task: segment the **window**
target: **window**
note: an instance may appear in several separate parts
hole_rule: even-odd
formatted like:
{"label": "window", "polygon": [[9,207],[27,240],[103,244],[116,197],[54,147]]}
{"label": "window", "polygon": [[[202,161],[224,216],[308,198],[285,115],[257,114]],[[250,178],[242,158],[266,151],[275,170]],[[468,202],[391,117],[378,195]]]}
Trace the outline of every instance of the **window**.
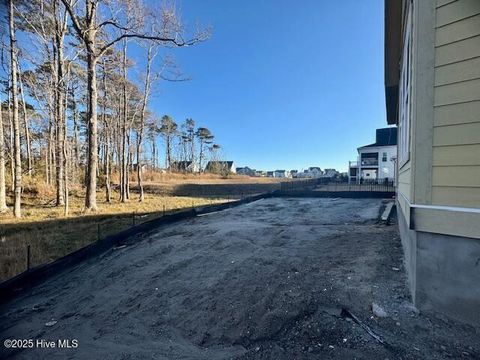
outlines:
{"label": "window", "polygon": [[387,153],[385,152],[383,152],[382,157],[382,162],[387,162]]}
{"label": "window", "polygon": [[379,156],[378,152],[374,153],[362,153],[361,156],[361,166],[377,166],[378,164],[378,156]]}
{"label": "window", "polygon": [[399,137],[398,146],[399,166],[401,166],[409,160],[410,150],[410,131],[411,109],[411,78],[412,76],[411,65],[412,29],[412,16],[413,6],[412,2],[408,2],[408,7],[404,33],[404,41],[399,88]]}

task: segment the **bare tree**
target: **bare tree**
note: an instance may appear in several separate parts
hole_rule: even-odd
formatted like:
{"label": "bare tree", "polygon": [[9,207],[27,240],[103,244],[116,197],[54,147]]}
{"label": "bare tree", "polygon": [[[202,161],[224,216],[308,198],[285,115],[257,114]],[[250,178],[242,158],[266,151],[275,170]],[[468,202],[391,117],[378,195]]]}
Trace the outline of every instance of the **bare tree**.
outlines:
{"label": "bare tree", "polygon": [[56,60],[55,67],[55,106],[56,128],[56,179],[57,197],[56,202],[57,206],[64,205],[65,199],[65,181],[66,175],[64,167],[66,162],[64,158],[65,152],[65,109],[66,81],[64,51],[64,41],[67,29],[67,18],[66,11],[62,12],[59,8],[59,0],[53,0],[54,36],[54,51]]}
{"label": "bare tree", "polygon": [[19,75],[20,92],[22,100],[22,105],[24,121],[24,127],[25,139],[27,154],[27,159],[28,173],[31,177],[33,173],[33,160],[32,156],[31,143],[28,117],[27,108],[24,91],[22,78],[20,68],[18,70]]}
{"label": "bare tree", "polygon": [[171,117],[165,114],[161,119],[161,124],[159,130],[160,134],[164,137],[166,148],[165,165],[167,170],[169,170],[172,163],[172,147],[173,139],[177,132],[177,125]]}
{"label": "bare tree", "polygon": [[153,43],[149,43],[147,47],[147,57],[143,95],[142,107],[141,108],[139,125],[137,131],[137,152],[136,156],[137,160],[137,180],[140,194],[139,196],[139,200],[141,203],[144,199],[144,192],[142,178],[142,164],[141,151],[145,125],[146,112],[152,84],[152,79],[151,72],[152,63],[157,53],[156,49]]}
{"label": "bare tree", "polygon": [[[157,28],[161,30],[155,34],[148,34],[143,31],[138,21],[132,14],[137,14],[136,10],[141,8],[140,4],[125,0],[121,2],[123,11],[122,16],[111,16],[99,22],[98,10],[101,0],[85,0],[85,10],[82,17],[76,10],[77,0],[62,0],[69,14],[78,37],[82,39],[87,53],[87,77],[88,111],[87,115],[88,123],[88,154],[87,191],[85,205],[87,211],[96,210],[96,187],[97,181],[96,177],[98,164],[97,151],[97,96],[96,65],[98,61],[105,52],[123,39],[134,38],[156,41],[166,45],[179,46],[188,46],[204,40],[208,37],[208,32],[202,32],[188,41],[183,39],[180,24],[174,12],[163,11],[161,19],[162,25]],[[98,36],[108,28],[112,28],[120,32],[113,39],[99,45]],[[109,14],[119,13],[116,11]]]}
{"label": "bare tree", "polygon": [[15,33],[14,17],[13,0],[9,0],[9,28],[10,40],[11,80],[12,108],[12,116],[14,140],[13,149],[14,147],[14,217],[21,218],[21,183],[22,172],[21,155],[20,132],[18,104],[17,91],[18,93],[17,82],[17,71],[18,67],[17,60],[17,49]]}
{"label": "bare tree", "polygon": [[122,146],[121,151],[121,164],[120,187],[120,201],[125,202],[128,197],[128,178],[129,174],[128,169],[127,137],[128,113],[128,105],[127,82],[127,41],[125,38],[123,41],[123,56],[122,60],[123,82],[122,117],[122,129],[121,142]]}
{"label": "bare tree", "polygon": [[204,127],[199,127],[196,132],[195,135],[198,139],[199,143],[199,168],[201,172],[202,170],[202,162],[205,156],[205,146],[212,143],[213,141],[214,136],[213,135],[209,129]]}
{"label": "bare tree", "polygon": [[5,172],[5,153],[6,151],[4,139],[3,122],[3,107],[0,99],[0,213],[4,212],[8,209],[6,203],[6,193]]}

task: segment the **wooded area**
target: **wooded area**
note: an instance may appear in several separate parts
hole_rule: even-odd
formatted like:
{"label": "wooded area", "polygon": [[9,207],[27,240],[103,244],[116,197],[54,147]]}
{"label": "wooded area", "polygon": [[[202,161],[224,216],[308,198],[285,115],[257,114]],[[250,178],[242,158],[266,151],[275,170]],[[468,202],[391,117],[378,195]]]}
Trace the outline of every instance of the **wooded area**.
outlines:
{"label": "wooded area", "polygon": [[[2,64],[0,97],[0,212],[6,211],[9,192],[13,195],[13,209],[15,217],[21,217],[22,175],[55,187],[55,205],[63,207],[65,216],[69,210],[69,192],[73,185],[85,187],[85,211],[95,211],[97,207],[97,190],[101,187],[105,189],[105,199],[108,203],[113,196],[112,187],[118,188],[119,197],[122,203],[130,199],[130,174],[136,173],[139,202],[144,200],[142,172],[145,167],[155,170],[170,170],[174,161],[188,161],[192,163],[188,171],[202,168],[207,157],[216,159],[220,146],[214,143],[212,133],[207,127],[198,127],[192,118],[177,124],[171,116],[156,114],[149,106],[152,94],[160,81],[185,81],[190,79],[180,71],[171,54],[175,48],[193,46],[210,38],[210,29],[204,28],[187,32],[174,5],[166,3],[150,8],[138,0],[31,0],[17,1],[9,0],[2,4],[2,19],[8,32],[2,33]],[[158,142],[161,137],[165,146],[165,164],[159,164]],[[135,61],[129,54],[130,49],[143,53],[142,61]],[[118,184],[113,182],[112,175],[119,179]]]}

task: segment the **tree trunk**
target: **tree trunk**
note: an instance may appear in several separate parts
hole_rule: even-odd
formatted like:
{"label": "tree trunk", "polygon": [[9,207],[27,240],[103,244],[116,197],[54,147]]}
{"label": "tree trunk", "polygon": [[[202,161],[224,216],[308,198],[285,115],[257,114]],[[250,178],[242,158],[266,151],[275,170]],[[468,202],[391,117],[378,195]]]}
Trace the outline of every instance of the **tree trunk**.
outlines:
{"label": "tree trunk", "polygon": [[203,143],[202,139],[200,139],[200,143],[199,156],[199,171],[202,172],[203,172],[202,169],[203,151]]}
{"label": "tree trunk", "polygon": [[64,107],[64,87],[65,81],[64,77],[63,50],[63,37],[59,33],[58,24],[55,38],[56,64],[56,74],[55,78],[56,82],[56,87],[55,91],[56,95],[55,100],[56,126],[56,140],[55,144],[56,154],[56,205],[60,206],[64,205],[64,196],[65,192],[64,185],[64,166],[65,162],[64,155],[64,130],[65,132],[64,117],[65,113],[63,109]]}
{"label": "tree trunk", "polygon": [[14,154],[15,170],[14,193],[14,217],[21,218],[21,181],[22,171],[21,166],[20,131],[18,111],[17,86],[17,70],[18,66],[17,62],[16,45],[13,11],[13,0],[9,0],[9,23],[10,45],[12,88],[12,104],[13,116],[14,138]]}
{"label": "tree trunk", "polygon": [[69,212],[69,195],[68,174],[68,161],[67,140],[67,134],[66,123],[65,121],[65,126],[63,134],[64,134],[63,145],[63,156],[64,166],[63,164],[64,172],[64,215],[67,216]]}
{"label": "tree trunk", "polygon": [[170,140],[170,134],[167,134],[166,141],[166,168],[169,173],[170,171],[170,164],[171,164],[170,160],[171,154],[170,156],[171,151]]}
{"label": "tree trunk", "polygon": [[50,184],[49,177],[49,153],[48,148],[49,150],[48,139],[45,148],[45,171],[46,183],[49,184]]}
{"label": "tree trunk", "polygon": [[[15,191],[14,190],[15,182],[15,170],[14,139],[14,127],[13,123],[12,102],[12,92],[9,87],[8,92],[8,112],[10,143],[9,161],[10,165],[11,185],[11,192]],[[11,72],[9,75],[9,86],[11,86]]]}
{"label": "tree trunk", "polygon": [[137,136],[137,179],[139,190],[139,202],[142,202],[144,199],[144,191],[143,186],[142,171],[141,152],[141,148],[142,138],[143,128],[142,128],[138,131]]}
{"label": "tree trunk", "polygon": [[68,88],[67,83],[67,79],[65,78],[64,82],[61,82],[66,86],[62,86],[63,99],[64,99],[62,110],[63,128],[63,142],[62,146],[63,150],[63,164],[64,176],[63,180],[64,190],[64,215],[68,217],[69,209],[69,196],[68,173],[68,136],[67,129],[66,112],[68,104],[67,105],[68,99],[68,95],[67,90]]}
{"label": "tree trunk", "polygon": [[3,122],[2,105],[1,107],[2,102],[0,100],[0,213],[7,211],[6,198],[6,194],[5,173],[5,144],[4,139]]}
{"label": "tree trunk", "polygon": [[132,161],[130,149],[130,141],[131,137],[130,130],[129,128],[127,131],[127,144],[126,149],[127,147],[126,167],[126,181],[125,185],[126,193],[126,199],[129,200],[130,198],[130,180],[129,176],[131,172],[131,167]]}
{"label": "tree trunk", "polygon": [[191,147],[190,152],[191,150],[191,172],[194,173],[195,171],[195,143],[194,145],[195,141],[193,134],[193,132],[190,136]]}
{"label": "tree trunk", "polygon": [[127,94],[127,44],[125,40],[123,43],[123,59],[122,63],[123,71],[123,88],[122,129],[121,139],[122,143],[122,158],[121,169],[122,173],[121,192],[121,202],[126,202],[128,195],[127,196],[128,170],[127,157],[128,155],[126,147],[127,145],[127,117],[128,113]]}
{"label": "tree trunk", "polygon": [[144,93],[140,117],[140,124],[139,129],[137,133],[137,178],[140,195],[139,196],[139,200],[141,203],[144,199],[144,192],[142,178],[142,171],[141,150],[141,146],[142,142],[145,123],[146,110],[150,91],[150,80],[151,64],[153,59],[152,52],[152,46],[150,45],[148,49],[147,56],[147,65],[145,78]]}
{"label": "tree trunk", "polygon": [[24,124],[25,138],[27,154],[27,158],[28,172],[29,176],[32,176],[33,172],[33,161],[31,149],[31,142],[30,135],[28,118],[24,92],[22,80],[20,76],[19,83],[20,87],[20,91],[22,99],[23,106]]}
{"label": "tree trunk", "polygon": [[106,160],[105,169],[105,174],[106,180],[105,178],[106,184],[106,202],[110,203],[111,201],[111,192],[110,173],[110,157],[109,148],[109,144],[107,141],[106,150],[106,157],[105,162]]}
{"label": "tree trunk", "polygon": [[96,195],[97,177],[96,178],[98,164],[97,151],[97,94],[96,71],[96,60],[94,56],[94,34],[89,34],[88,42],[90,46],[87,51],[87,82],[88,104],[88,129],[87,133],[88,139],[88,148],[87,179],[86,183],[87,183],[85,203],[85,207],[86,211],[96,211],[97,209]]}
{"label": "tree trunk", "polygon": [[72,111],[73,129],[73,155],[71,155],[72,160],[74,165],[75,175],[77,177],[79,172],[80,156],[80,139],[79,132],[78,115],[76,103],[74,85],[72,84],[70,91],[70,97],[72,106],[71,113]]}
{"label": "tree trunk", "polygon": [[156,171],[157,169],[156,153],[156,149],[155,140],[156,140],[154,135],[152,135],[152,165],[154,170]]}
{"label": "tree trunk", "polygon": [[106,100],[108,95],[107,88],[106,63],[107,62],[103,61],[103,74],[102,78],[104,94],[103,109],[103,114],[102,112],[104,126],[104,130],[105,134],[104,133],[105,145],[105,178],[106,198],[106,202],[111,203],[111,195],[110,172],[110,133],[109,129],[110,125],[107,120],[106,111],[107,107]]}
{"label": "tree trunk", "polygon": [[51,114],[51,118],[50,120],[49,127],[48,152],[48,159],[49,175],[47,179],[47,182],[50,186],[53,182],[53,179],[55,171],[54,170],[55,166],[54,165],[55,161],[54,152],[55,134],[54,127],[54,118],[53,114]]}

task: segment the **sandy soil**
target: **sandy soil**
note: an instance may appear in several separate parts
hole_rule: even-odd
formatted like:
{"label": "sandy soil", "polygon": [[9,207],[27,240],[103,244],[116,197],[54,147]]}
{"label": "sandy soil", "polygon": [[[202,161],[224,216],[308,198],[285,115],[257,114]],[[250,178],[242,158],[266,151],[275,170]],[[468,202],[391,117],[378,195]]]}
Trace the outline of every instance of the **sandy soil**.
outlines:
{"label": "sandy soil", "polygon": [[[211,214],[166,227],[81,264],[35,288],[31,292],[0,308],[0,339],[78,339],[77,349],[31,349],[1,353],[5,358],[91,359],[400,359],[480,358],[480,338],[474,328],[454,322],[435,314],[418,313],[409,301],[402,264],[402,253],[396,227],[376,224],[381,200],[325,199],[289,199],[263,200],[218,213]],[[380,319],[372,314],[371,302],[379,303],[388,316]],[[346,309],[383,341],[379,342],[348,315]]]}

